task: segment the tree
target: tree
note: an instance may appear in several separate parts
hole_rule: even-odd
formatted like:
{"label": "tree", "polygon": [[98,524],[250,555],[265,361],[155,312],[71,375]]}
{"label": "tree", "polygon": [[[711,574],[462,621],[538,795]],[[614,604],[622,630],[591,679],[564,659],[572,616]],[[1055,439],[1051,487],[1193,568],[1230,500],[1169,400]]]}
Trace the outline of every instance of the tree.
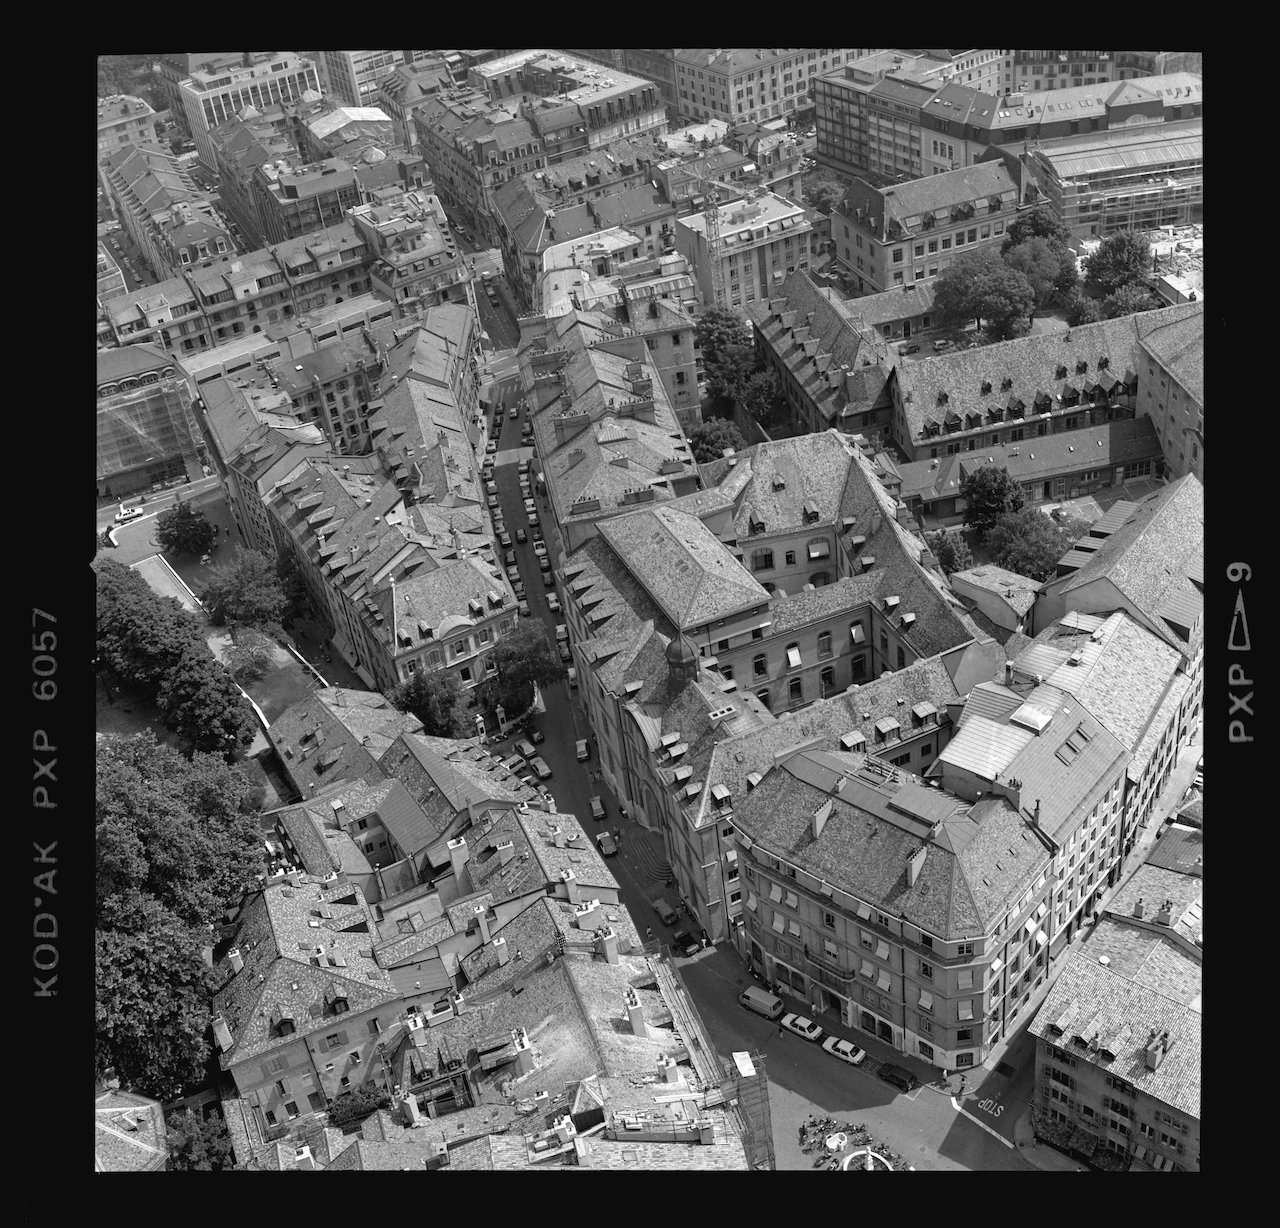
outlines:
{"label": "tree", "polygon": [[184,501],[178,501],[174,507],[160,514],[156,522],[156,541],[163,550],[177,553],[202,554],[208,551],[214,540],[214,528],[203,512],[194,510]]}
{"label": "tree", "polygon": [[699,317],[695,326],[695,337],[702,356],[703,365],[711,395],[725,397],[736,401],[740,395],[747,376],[754,367],[755,358],[750,325],[725,308],[710,308]]}
{"label": "tree", "polygon": [[497,641],[491,658],[498,672],[497,682],[492,692],[498,703],[511,715],[531,704],[533,685],[544,688],[562,680],[566,675],[566,668],[552,647],[543,624],[535,619],[519,618],[513,631]]}
{"label": "tree", "polygon": [[1087,525],[1079,521],[1072,521],[1060,526],[1048,516],[1034,508],[1023,508],[1001,516],[988,533],[986,543],[999,566],[1037,581],[1047,580],[1055,574],[1057,562],[1070,548],[1072,543],[1087,530]]}
{"label": "tree", "polygon": [[282,620],[286,626],[297,619],[309,617],[313,614],[311,597],[304,581],[296,558],[290,551],[284,551],[277,557],[276,572],[286,602]]}
{"label": "tree", "polygon": [[1131,231],[1121,231],[1103,238],[1094,253],[1084,260],[1084,279],[1086,287],[1096,293],[1104,296],[1112,294],[1124,285],[1144,281],[1152,267],[1150,243],[1144,234]]}
{"label": "tree", "polygon": [[373,1087],[360,1087],[336,1099],[328,1108],[328,1118],[331,1126],[345,1131],[358,1125],[375,1112],[389,1106],[390,1098],[386,1092]]}
{"label": "tree", "polygon": [[987,320],[987,332],[996,340],[1016,334],[1018,322],[1029,318],[1035,306],[1035,296],[1026,278],[1019,272],[1007,266],[993,248],[987,247],[962,256],[934,282],[934,305],[946,320],[956,322],[973,317],[980,329]]}
{"label": "tree", "polygon": [[1064,248],[1070,243],[1070,231],[1058,218],[1050,205],[1041,204],[1019,213],[1009,225],[1001,250],[1002,254],[1034,237],[1044,239],[1059,248]]}
{"label": "tree", "polygon": [[828,180],[819,180],[808,185],[803,192],[803,203],[829,217],[843,198],[845,190],[839,183]]}
{"label": "tree", "polygon": [[689,432],[688,436],[695,460],[699,463],[708,463],[720,458],[729,447],[739,452],[749,446],[734,422],[729,419],[714,417],[706,420]]}
{"label": "tree", "polygon": [[131,900],[139,895],[155,899],[182,924],[198,929],[211,927],[253,887],[264,862],[257,812],[263,793],[240,768],[230,767],[214,755],[195,754],[189,759],[148,732],[132,737],[105,737],[99,744],[96,757],[95,822],[95,888],[100,911],[113,900]]}
{"label": "tree", "polygon": [[232,631],[232,642],[227,649],[227,667],[235,679],[242,683],[260,679],[271,665],[274,645],[268,636],[254,628],[239,626]]}
{"label": "tree", "polygon": [[763,368],[748,375],[737,402],[767,430],[785,422],[787,415],[787,408],[780,379],[773,368]]}
{"label": "tree", "polygon": [[965,570],[973,566],[973,557],[967,542],[960,533],[951,533],[940,531],[928,539],[931,548],[938,559],[939,564],[946,575]]}
{"label": "tree", "polygon": [[1060,302],[1069,301],[1076,292],[1079,284],[1079,273],[1076,255],[1070,248],[1054,248],[1058,261],[1058,270],[1055,280],[1055,286]]}
{"label": "tree", "polygon": [[206,645],[201,643],[186,650],[160,684],[156,698],[167,726],[180,734],[195,750],[220,753],[229,763],[241,749],[252,742],[256,732],[254,714],[225,668],[214,658]]}
{"label": "tree", "polygon": [[[1061,254],[1045,238],[1033,237],[1007,250],[1004,254],[1004,260],[1007,266],[1025,277],[1035,297],[1035,306],[1037,310],[1043,309],[1058,290],[1058,284],[1062,274]],[[1074,270],[1074,257],[1071,264]]]}
{"label": "tree", "polygon": [[1021,489],[1008,473],[1007,468],[985,465],[966,474],[962,480],[959,494],[968,503],[963,515],[965,524],[974,527],[983,537],[1003,514],[1018,511],[1025,503]]}
{"label": "tree", "polygon": [[390,691],[387,696],[398,709],[413,714],[422,722],[426,735],[447,738],[462,738],[471,735],[471,721],[466,712],[460,684],[453,673],[419,670],[404,683]]}
{"label": "tree", "polygon": [[198,621],[173,598],[158,595],[138,572],[109,558],[96,566],[97,615],[96,655],[122,685],[136,689],[151,699],[173,664],[193,645],[203,645]]}
{"label": "tree", "polygon": [[215,625],[223,625],[228,622],[253,626],[279,635],[283,631],[281,620],[287,605],[287,600],[274,563],[260,552],[237,545],[234,560],[230,565],[215,566],[201,596],[207,612]]}
{"label": "tree", "polygon": [[216,1112],[206,1117],[197,1112],[187,1110],[170,1114],[166,1118],[166,1138],[169,1154],[169,1171],[224,1171],[234,1167],[234,1153],[224,1118]]}
{"label": "tree", "polygon": [[208,1057],[209,998],[214,988],[214,975],[202,960],[201,949],[206,933],[190,929],[152,897],[137,895],[127,900],[117,898],[100,907],[95,946],[95,1072],[100,1078],[112,1066],[123,1084],[159,1100],[174,1099],[185,1085],[201,1079]]}
{"label": "tree", "polygon": [[1144,283],[1134,282],[1120,287],[1104,299],[1102,309],[1106,319],[1111,319],[1156,309],[1163,305],[1160,301]]}
{"label": "tree", "polygon": [[1076,326],[1098,322],[1103,318],[1102,308],[1097,300],[1090,298],[1083,294],[1077,294],[1068,308],[1067,319],[1069,325]]}

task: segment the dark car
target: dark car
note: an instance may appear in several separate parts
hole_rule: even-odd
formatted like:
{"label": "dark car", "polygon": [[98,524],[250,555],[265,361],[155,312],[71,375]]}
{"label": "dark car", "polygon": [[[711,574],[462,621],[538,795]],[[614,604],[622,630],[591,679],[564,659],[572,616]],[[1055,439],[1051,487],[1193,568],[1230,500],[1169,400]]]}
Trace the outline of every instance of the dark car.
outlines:
{"label": "dark car", "polygon": [[919,344],[911,343],[899,347],[900,354],[907,355],[918,353],[921,348]]}
{"label": "dark car", "polygon": [[916,1081],[910,1073],[903,1068],[887,1064],[880,1067],[877,1073],[880,1078],[904,1093],[910,1093],[916,1085]]}
{"label": "dark car", "polygon": [[672,941],[673,948],[679,953],[688,956],[696,955],[701,948],[701,943],[688,932],[683,930],[678,930],[673,934]]}

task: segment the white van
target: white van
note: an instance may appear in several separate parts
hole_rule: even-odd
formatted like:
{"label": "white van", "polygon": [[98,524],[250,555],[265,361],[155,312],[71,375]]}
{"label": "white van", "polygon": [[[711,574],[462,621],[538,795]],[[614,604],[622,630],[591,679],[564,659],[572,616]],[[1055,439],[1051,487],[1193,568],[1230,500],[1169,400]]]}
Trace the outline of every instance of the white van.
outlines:
{"label": "white van", "polygon": [[771,1020],[777,1019],[783,1012],[785,1007],[781,998],[757,986],[748,986],[738,998],[741,1005]]}

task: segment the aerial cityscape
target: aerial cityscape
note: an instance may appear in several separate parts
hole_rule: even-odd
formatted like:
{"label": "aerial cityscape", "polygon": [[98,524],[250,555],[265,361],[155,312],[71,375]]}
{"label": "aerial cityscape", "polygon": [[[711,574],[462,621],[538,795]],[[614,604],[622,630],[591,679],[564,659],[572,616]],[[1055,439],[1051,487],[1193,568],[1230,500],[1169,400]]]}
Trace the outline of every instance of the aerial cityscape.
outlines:
{"label": "aerial cityscape", "polygon": [[999,49],[493,49],[130,54],[98,57],[95,831],[95,1171],[412,1170],[1199,1171],[1205,600],[1201,53]]}

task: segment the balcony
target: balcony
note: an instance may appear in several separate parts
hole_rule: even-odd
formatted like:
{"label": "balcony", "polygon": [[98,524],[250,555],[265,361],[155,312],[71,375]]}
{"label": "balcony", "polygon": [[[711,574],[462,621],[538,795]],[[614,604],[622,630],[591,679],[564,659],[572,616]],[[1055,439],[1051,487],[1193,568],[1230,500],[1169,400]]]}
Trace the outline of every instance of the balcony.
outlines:
{"label": "balcony", "polygon": [[804,949],[806,961],[819,972],[816,979],[846,993],[849,985],[856,982],[857,976],[856,970],[842,971],[838,963],[823,955],[818,955],[807,944]]}

